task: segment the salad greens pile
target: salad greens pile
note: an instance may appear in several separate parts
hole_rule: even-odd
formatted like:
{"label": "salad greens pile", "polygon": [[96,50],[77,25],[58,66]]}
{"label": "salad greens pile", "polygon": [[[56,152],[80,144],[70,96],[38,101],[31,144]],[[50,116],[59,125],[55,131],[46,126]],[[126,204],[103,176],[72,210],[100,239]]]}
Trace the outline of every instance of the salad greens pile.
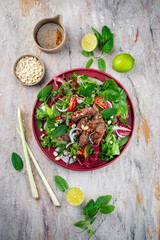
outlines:
{"label": "salad greens pile", "polygon": [[[128,115],[127,95],[123,89],[117,86],[117,85],[113,79],[106,79],[104,83],[97,79],[85,75],[79,75],[75,72],[72,76],[66,77],[66,84],[62,84],[59,88],[53,90],[51,85],[46,86],[38,93],[37,98],[42,103],[40,107],[36,109],[36,113],[35,117],[37,120],[38,127],[42,134],[40,138],[42,147],[54,148],[58,148],[58,153],[60,157],[66,156],[68,155],[72,159],[70,163],[72,163],[79,159],[79,154],[84,159],[78,162],[83,164],[87,161],[86,167],[91,159],[88,159],[96,153],[100,160],[107,161],[113,158],[117,155],[119,155],[121,150],[124,145],[129,140],[129,136],[131,129],[126,120]],[[84,149],[78,146],[79,140],[79,135],[74,134],[73,141],[68,147],[69,140],[68,140],[70,131],[78,123],[72,122],[71,114],[79,109],[83,109],[87,106],[93,107],[93,103],[97,106],[106,126],[106,130],[103,135],[99,148],[95,149],[88,139]],[[73,96],[77,99],[74,109],[70,108],[71,100]],[[108,101],[111,107],[105,107]]]}

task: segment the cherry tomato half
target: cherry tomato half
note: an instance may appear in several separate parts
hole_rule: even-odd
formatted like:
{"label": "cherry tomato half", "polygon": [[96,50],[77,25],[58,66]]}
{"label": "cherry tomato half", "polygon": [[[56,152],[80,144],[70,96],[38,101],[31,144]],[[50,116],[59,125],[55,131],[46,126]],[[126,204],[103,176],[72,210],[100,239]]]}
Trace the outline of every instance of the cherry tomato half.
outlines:
{"label": "cherry tomato half", "polygon": [[72,112],[76,107],[77,105],[77,101],[76,97],[72,96],[69,104],[68,111]]}
{"label": "cherry tomato half", "polygon": [[107,101],[101,102],[100,100],[104,98],[102,97],[98,96],[100,97],[96,97],[95,99],[95,103],[100,107],[104,109],[109,108],[108,102]]}

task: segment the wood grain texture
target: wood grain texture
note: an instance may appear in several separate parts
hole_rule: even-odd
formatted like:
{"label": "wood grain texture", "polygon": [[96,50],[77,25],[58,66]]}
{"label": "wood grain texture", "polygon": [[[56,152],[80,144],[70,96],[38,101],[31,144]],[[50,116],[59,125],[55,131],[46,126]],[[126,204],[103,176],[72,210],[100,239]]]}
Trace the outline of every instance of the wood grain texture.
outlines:
{"label": "wood grain texture", "polygon": [[[99,216],[93,226],[95,233],[92,239],[99,240],[134,240],[153,240],[160,239],[160,170],[159,149],[160,90],[159,75],[160,63],[160,0],[113,1],[97,0],[76,1],[40,0],[0,0],[0,7],[0,56],[1,77],[0,100],[1,113],[0,118],[1,123],[0,154],[0,179],[1,183],[0,192],[0,240],[79,240],[90,239],[86,233],[78,234],[78,229],[72,225],[82,218],[82,207],[73,207],[66,204],[65,194],[60,192],[54,184],[54,176],[58,174],[65,178],[68,182],[70,187],[76,186],[83,189],[85,196],[85,203],[91,198],[96,199],[99,195],[111,194],[116,208],[114,212],[107,216]],[[38,146],[33,136],[31,124],[31,117],[33,105],[38,92],[52,77],[61,72],[72,68],[85,66],[87,59],[81,55],[81,39],[86,33],[91,32],[91,25],[99,30],[104,25],[108,25],[115,34],[114,49],[110,54],[104,56],[106,63],[106,72],[112,75],[120,81],[129,93],[134,104],[136,116],[136,125],[133,138],[129,146],[121,157],[109,166],[102,169],[90,172],[76,172],[65,169],[55,164],[44,155]],[[16,129],[18,125],[17,112],[18,105],[21,108],[27,140],[34,154],[48,181],[60,200],[61,208],[55,208],[36,170],[32,164],[32,167],[37,187],[39,191],[40,199],[35,201],[32,197],[25,166],[21,173],[14,170],[11,163],[11,155],[13,151],[23,156],[22,144]],[[32,35],[33,27],[41,18],[53,16],[58,13],[63,14],[67,35],[67,42],[62,51],[54,55],[50,55],[42,52],[36,47]],[[13,70],[14,63],[18,57],[27,53],[35,54],[42,59],[46,67],[45,80],[35,87],[24,87],[14,79]],[[131,53],[135,59],[135,66],[133,70],[124,74],[117,73],[111,68],[113,57],[123,52]],[[93,68],[97,68],[97,63],[93,62]]]}

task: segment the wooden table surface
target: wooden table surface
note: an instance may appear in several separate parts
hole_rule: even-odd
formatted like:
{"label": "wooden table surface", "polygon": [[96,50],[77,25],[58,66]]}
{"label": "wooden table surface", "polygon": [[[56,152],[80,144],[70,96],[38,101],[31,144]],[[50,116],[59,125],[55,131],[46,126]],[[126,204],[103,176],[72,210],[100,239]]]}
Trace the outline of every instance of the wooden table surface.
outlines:
{"label": "wooden table surface", "polygon": [[[93,226],[95,231],[93,239],[100,240],[128,240],[132,239],[141,240],[153,240],[160,239],[160,178],[159,141],[159,124],[160,86],[159,82],[160,56],[160,0],[115,1],[95,0],[68,1],[48,0],[0,0],[0,52],[1,80],[0,99],[1,113],[0,117],[1,127],[0,150],[1,154],[0,167],[0,240],[52,240],[78,240],[90,239],[87,232],[79,234],[78,229],[72,225],[82,218],[82,206],[72,207],[66,203],[65,195],[56,188],[53,177],[58,174],[66,179],[70,187],[77,186],[83,189],[85,196],[85,203],[91,198],[95,199],[101,195],[109,194],[113,196],[112,202],[117,207],[111,215],[99,215]],[[87,32],[92,32],[91,26],[99,30],[105,24],[114,32],[114,50],[109,54],[104,56],[107,65],[106,72],[115,77],[128,91],[134,104],[136,120],[134,135],[127,149],[118,160],[106,167],[95,171],[85,172],[77,172],[60,167],[45,156],[38,146],[32,133],[31,116],[34,102],[39,91],[52,77],[59,73],[72,68],[85,67],[87,59],[81,54],[81,39]],[[19,172],[15,171],[11,162],[11,153],[16,152],[24,158],[21,141],[16,130],[18,125],[17,112],[17,107],[21,108],[25,128],[26,138],[37,160],[53,190],[56,192],[61,204],[60,208],[55,208],[34,166],[32,168],[40,198],[36,200],[32,199],[26,168]],[[59,13],[63,15],[64,23],[67,34],[67,41],[65,47],[59,53],[51,55],[41,52],[36,46],[32,36],[34,25],[40,20],[46,17],[51,17]],[[15,80],[13,73],[13,65],[17,58],[26,53],[34,54],[40,57],[44,62],[46,69],[45,80],[40,84],[33,87],[25,87]],[[135,68],[127,73],[117,73],[112,68],[112,61],[114,57],[123,52],[131,53],[135,60]],[[96,61],[92,68],[97,68]]]}

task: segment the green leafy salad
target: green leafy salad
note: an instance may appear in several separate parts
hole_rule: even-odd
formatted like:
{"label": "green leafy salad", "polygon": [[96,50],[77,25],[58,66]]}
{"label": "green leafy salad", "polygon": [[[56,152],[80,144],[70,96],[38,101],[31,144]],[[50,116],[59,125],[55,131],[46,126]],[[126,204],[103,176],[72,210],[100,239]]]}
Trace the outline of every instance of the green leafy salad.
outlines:
{"label": "green leafy salad", "polygon": [[121,150],[130,138],[131,128],[127,123],[129,107],[127,103],[127,95],[123,89],[118,87],[114,80],[106,78],[106,82],[102,82],[95,78],[90,77],[86,75],[79,75],[74,72],[73,76],[54,77],[54,90],[52,85],[47,85],[38,93],[37,98],[41,102],[41,106],[37,108],[35,117],[37,120],[39,131],[42,133],[40,137],[41,144],[43,148],[48,147],[49,150],[52,151],[56,161],[62,160],[67,164],[71,164],[76,161],[81,165],[90,166],[101,160],[108,161],[120,154]]}

